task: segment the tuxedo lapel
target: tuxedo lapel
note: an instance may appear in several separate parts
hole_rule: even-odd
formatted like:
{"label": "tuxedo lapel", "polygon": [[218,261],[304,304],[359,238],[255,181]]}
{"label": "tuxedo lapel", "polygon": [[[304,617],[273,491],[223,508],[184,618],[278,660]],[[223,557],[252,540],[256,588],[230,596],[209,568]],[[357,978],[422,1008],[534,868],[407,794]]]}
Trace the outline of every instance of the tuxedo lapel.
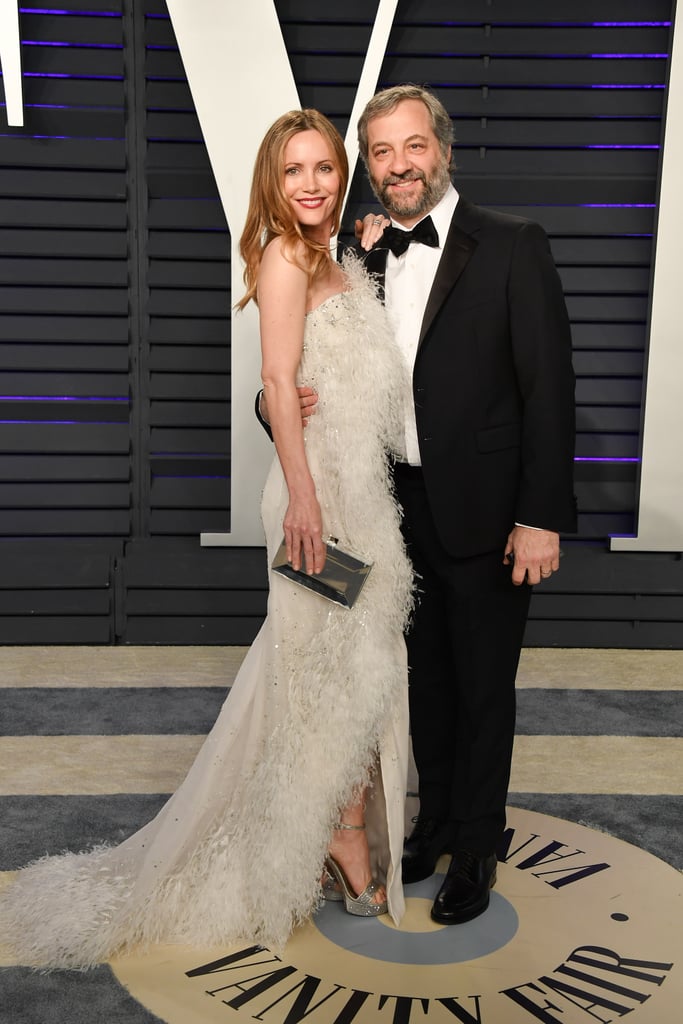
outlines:
{"label": "tuxedo lapel", "polygon": [[461,198],[458,202],[448,233],[442,254],[426,306],[420,333],[418,347],[421,345],[439,310],[465,268],[478,243],[474,237],[478,229],[475,210],[471,204]]}

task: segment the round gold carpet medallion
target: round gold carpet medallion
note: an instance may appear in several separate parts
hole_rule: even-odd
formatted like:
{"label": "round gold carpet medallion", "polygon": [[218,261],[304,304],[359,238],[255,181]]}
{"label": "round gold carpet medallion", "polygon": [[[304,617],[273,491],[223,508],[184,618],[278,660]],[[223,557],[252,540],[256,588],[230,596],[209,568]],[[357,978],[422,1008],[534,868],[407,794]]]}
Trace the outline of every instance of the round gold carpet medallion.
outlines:
{"label": "round gold carpet medallion", "polygon": [[273,1024],[369,1024],[456,1024],[608,1024],[626,1017],[630,1024],[679,1024],[683,999],[683,930],[681,926],[681,875],[669,865],[630,845],[577,824],[513,808],[488,912],[468,924],[444,928],[431,922],[429,910],[441,876],[406,888],[407,912],[399,930],[384,918],[365,920],[346,915],[340,903],[330,903],[292,937],[279,956],[261,947],[245,944],[219,948],[160,947],[146,955],[112,960],[112,969],[133,997],[168,1024],[202,1024],[257,1021]]}

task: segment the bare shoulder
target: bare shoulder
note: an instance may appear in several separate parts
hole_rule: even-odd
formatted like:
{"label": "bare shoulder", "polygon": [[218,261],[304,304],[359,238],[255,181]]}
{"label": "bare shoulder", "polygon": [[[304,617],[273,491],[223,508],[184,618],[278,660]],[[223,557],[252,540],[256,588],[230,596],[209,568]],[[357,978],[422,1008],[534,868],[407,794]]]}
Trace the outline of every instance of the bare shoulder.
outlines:
{"label": "bare shoulder", "polygon": [[260,303],[265,294],[271,293],[273,289],[281,295],[298,295],[306,293],[308,286],[308,275],[296,259],[296,252],[291,253],[284,243],[282,237],[275,237],[265,248],[259,269],[257,291]]}
{"label": "bare shoulder", "polygon": [[304,266],[306,257],[305,246],[299,241],[293,246],[289,245],[280,235],[270,241],[264,250],[261,263],[262,268],[285,271],[289,268],[305,276]]}

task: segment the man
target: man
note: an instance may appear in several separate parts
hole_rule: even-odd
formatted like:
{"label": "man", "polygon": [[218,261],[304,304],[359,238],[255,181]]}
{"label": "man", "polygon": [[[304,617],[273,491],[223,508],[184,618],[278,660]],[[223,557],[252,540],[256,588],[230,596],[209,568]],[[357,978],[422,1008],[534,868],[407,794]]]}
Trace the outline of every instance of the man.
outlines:
{"label": "man", "polygon": [[[432,908],[432,918],[445,925],[468,921],[486,909],[496,870],[496,850],[504,828],[515,718],[514,685],[532,585],[559,569],[559,532],[576,530],[573,491],[574,391],[569,324],[560,283],[543,230],[531,222],[478,208],[459,196],[450,181],[452,123],[434,94],[413,85],[382,90],[369,102],[359,122],[359,144],[373,190],[394,222],[367,255],[366,266],[380,277],[401,348],[413,370],[413,399],[406,425],[408,461],[395,467],[397,495],[404,509],[404,533],[419,582],[419,601],[409,636],[411,734],[419,781],[420,810],[414,829],[404,846],[403,877],[407,884],[431,875],[441,854],[452,853],[450,867]],[[420,223],[427,244],[411,244],[404,233]]]}
{"label": "man", "polygon": [[[358,125],[359,144],[373,190],[393,221],[366,256],[366,267],[380,278],[399,344],[412,371],[412,398],[406,418],[407,461],[395,465],[396,491],[404,510],[404,532],[418,580],[419,599],[407,641],[412,745],[419,778],[420,811],[403,851],[403,881],[408,884],[431,876],[442,853],[453,855],[431,915],[442,925],[468,921],[485,911],[496,876],[496,851],[503,832],[515,722],[515,680],[532,586],[559,569],[559,533],[575,530],[573,487],[574,395],[570,331],[562,290],[544,231],[535,223],[478,208],[459,196],[450,180],[452,125],[448,113],[430,91],[409,84],[381,91],[368,103]],[[381,233],[383,218],[367,218],[362,243],[366,249]],[[302,396],[302,415],[307,416],[315,399]],[[406,234],[417,225],[418,239]]]}

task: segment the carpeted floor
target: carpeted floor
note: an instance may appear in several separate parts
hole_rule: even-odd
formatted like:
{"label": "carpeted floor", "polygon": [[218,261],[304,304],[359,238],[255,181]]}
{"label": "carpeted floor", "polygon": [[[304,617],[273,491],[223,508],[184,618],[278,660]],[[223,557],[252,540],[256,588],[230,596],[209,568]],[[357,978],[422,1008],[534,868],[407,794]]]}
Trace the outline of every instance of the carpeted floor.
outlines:
{"label": "carpeted floor", "polygon": [[[82,849],[100,841],[118,842],[150,819],[178,782],[214,719],[244,652],[240,649],[210,648],[0,648],[2,718],[0,742],[0,870],[9,871],[42,854]],[[584,824],[632,843],[680,869],[683,865],[680,842],[683,747],[679,694],[683,683],[683,652],[636,652],[525,650],[519,676],[518,725],[510,804]],[[10,966],[0,969],[0,1024],[146,1024],[157,1019],[128,996],[106,966],[88,973],[60,972],[46,975]]]}

